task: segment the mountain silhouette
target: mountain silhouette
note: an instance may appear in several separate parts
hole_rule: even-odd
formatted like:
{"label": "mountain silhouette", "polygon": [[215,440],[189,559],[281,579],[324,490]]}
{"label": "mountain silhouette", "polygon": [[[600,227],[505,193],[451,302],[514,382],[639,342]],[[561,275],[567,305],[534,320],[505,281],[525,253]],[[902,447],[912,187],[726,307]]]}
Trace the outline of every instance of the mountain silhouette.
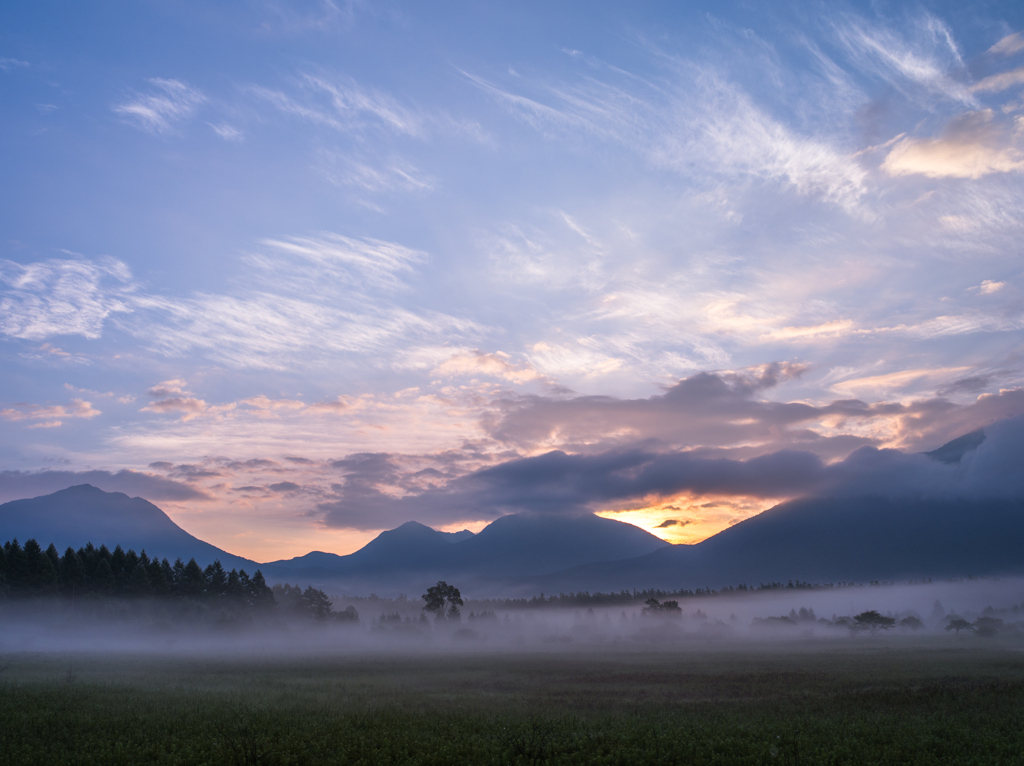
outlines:
{"label": "mountain silhouette", "polygon": [[244,568],[251,574],[258,565],[253,561],[230,554],[189,534],[175,523],[157,506],[139,497],[131,498],[120,492],[109,493],[87,484],[70,487],[45,496],[11,501],[0,505],[0,542],[16,538],[21,542],[34,537],[44,548],[52,542],[62,554],[68,546],[78,549],[90,541],[97,545],[106,544],[111,550],[117,545],[140,552],[144,549],[150,557],[188,560],[193,557],[202,567],[218,559],[227,568]]}
{"label": "mountain silhouette", "polygon": [[321,582],[331,582],[345,590],[413,587],[417,583],[429,584],[436,579],[458,580],[464,583],[496,583],[503,580],[541,575],[581,564],[640,556],[668,546],[663,540],[635,526],[587,514],[579,516],[515,514],[499,518],[476,535],[464,531],[451,536],[415,522],[408,522],[393,530],[384,532],[360,550],[346,556],[317,552],[286,561],[271,562],[264,566],[264,572],[277,579],[310,579]]}
{"label": "mountain silhouette", "polygon": [[[203,566],[218,558],[226,567],[260,568],[271,582],[287,581],[324,587],[333,593],[417,593],[440,578],[485,595],[590,590],[712,588],[777,581],[856,582],[974,576],[1024,575],[1024,499],[1017,497],[980,499],[871,496],[805,498],[784,502],[694,545],[670,545],[638,527],[588,514],[514,514],[500,517],[476,534],[467,530],[447,534],[413,521],[381,533],[360,550],[345,556],[315,551],[304,556],[261,565],[230,554],[187,533],[149,501],[81,484],[46,496],[0,504],[0,540],[36,538],[41,544],[79,547],[90,541],[147,551],[151,556],[194,558]],[[986,441],[985,431],[978,429],[925,454],[939,463],[957,464]]]}
{"label": "mountain silhouette", "polygon": [[527,591],[544,588],[548,591],[696,588],[795,580],[825,582],[905,581],[913,579],[1024,574],[1024,499],[945,500],[874,497],[812,498],[789,501],[737,524],[697,544],[672,546],[635,559],[587,565],[520,583]]}

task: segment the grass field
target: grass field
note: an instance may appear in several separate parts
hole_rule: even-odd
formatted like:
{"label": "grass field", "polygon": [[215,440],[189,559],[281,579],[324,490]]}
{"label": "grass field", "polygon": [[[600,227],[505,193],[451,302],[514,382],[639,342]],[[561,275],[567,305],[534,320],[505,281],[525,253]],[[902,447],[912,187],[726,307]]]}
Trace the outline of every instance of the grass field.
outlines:
{"label": "grass field", "polygon": [[23,764],[233,763],[238,764],[622,764],[655,763],[845,764],[1024,763],[1024,652],[1020,642],[937,636],[913,641],[884,638],[800,643],[754,649],[740,645],[678,650],[521,653],[487,653],[290,657],[16,654],[0,659],[0,762]]}

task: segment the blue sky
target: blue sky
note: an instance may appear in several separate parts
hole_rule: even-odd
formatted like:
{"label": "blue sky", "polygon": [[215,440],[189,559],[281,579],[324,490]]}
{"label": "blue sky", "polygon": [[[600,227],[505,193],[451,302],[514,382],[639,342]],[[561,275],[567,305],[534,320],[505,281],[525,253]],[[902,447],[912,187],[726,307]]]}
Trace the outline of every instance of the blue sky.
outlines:
{"label": "blue sky", "polygon": [[839,466],[858,448],[917,451],[1022,411],[1021,174],[1024,166],[1024,13],[1017,4],[587,4],[239,3],[18,4],[0,11],[0,359],[0,499],[43,493],[81,480],[151,498],[189,530],[232,551],[266,559],[316,548],[343,552],[411,517],[445,528],[478,527],[502,512],[535,508],[585,508],[633,521],[679,541],[697,540],[801,490],[791,485],[646,488],[569,500],[570,486],[522,474],[529,501],[502,503],[491,493],[458,489],[554,451],[598,465],[620,455],[752,460],[786,450]]}

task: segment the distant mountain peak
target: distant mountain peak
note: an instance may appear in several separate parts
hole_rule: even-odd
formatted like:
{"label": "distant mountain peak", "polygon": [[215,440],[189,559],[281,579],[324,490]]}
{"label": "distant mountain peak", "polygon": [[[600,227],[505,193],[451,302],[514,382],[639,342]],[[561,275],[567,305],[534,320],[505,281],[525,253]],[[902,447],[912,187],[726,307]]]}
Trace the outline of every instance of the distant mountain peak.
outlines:
{"label": "distant mountain peak", "polygon": [[923,454],[939,462],[950,464],[959,463],[964,455],[980,446],[986,439],[985,429],[978,429],[954,439],[938,448]]}
{"label": "distant mountain peak", "polygon": [[120,492],[107,492],[88,483],[66,488],[45,496],[11,501],[0,505],[0,542],[13,538],[21,540],[34,538],[43,546],[53,543],[61,550],[69,546],[77,549],[89,542],[112,549],[118,545],[125,549],[146,550],[150,556],[188,559],[193,557],[204,566],[217,558],[226,566],[253,569],[255,562],[228,553],[191,535],[181,528],[157,506],[140,497],[132,497]]}

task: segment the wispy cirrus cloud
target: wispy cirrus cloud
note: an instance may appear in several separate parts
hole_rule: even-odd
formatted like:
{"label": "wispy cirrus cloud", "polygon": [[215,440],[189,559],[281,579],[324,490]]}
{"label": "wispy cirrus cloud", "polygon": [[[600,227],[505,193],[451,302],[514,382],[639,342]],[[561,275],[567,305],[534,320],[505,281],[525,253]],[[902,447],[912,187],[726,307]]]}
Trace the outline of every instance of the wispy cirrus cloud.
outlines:
{"label": "wispy cirrus cloud", "polygon": [[178,80],[172,79],[152,78],[148,81],[154,88],[148,93],[136,93],[126,101],[112,107],[113,111],[135,126],[145,131],[158,134],[170,132],[177,124],[186,120],[194,114],[199,105],[207,101],[207,97],[200,91]]}
{"label": "wispy cirrus cloud", "polygon": [[854,15],[841,15],[833,27],[836,36],[862,71],[871,74],[898,89],[910,98],[930,100],[936,97],[969,106],[976,106],[976,101],[968,84],[962,53],[949,27],[935,15],[924,13],[900,25],[882,25]]}
{"label": "wispy cirrus cloud", "polygon": [[472,83],[497,100],[535,129],[555,136],[583,132],[601,140],[617,142],[642,155],[653,165],[689,175],[696,165],[716,175],[757,177],[784,183],[800,194],[818,196],[854,212],[865,191],[865,171],[851,155],[819,138],[801,135],[757,106],[749,94],[710,67],[673,59],[658,81],[631,79],[629,87],[613,78],[629,78],[620,70],[608,69],[601,80],[591,75],[574,84],[531,83],[547,101],[528,97],[469,72],[460,72]]}
{"label": "wispy cirrus cloud", "polygon": [[282,112],[321,126],[347,131],[361,131],[371,129],[381,129],[413,137],[424,136],[424,118],[418,111],[408,107],[389,94],[375,89],[364,87],[351,77],[306,73],[294,79],[294,91],[290,93],[257,85],[248,86],[247,91]]}
{"label": "wispy cirrus cloud", "polygon": [[423,192],[435,189],[436,181],[407,161],[397,157],[391,157],[378,163],[356,160],[344,153],[329,151],[325,151],[320,154],[324,162],[320,169],[324,176],[337,185],[356,187],[371,192]]}
{"label": "wispy cirrus cloud", "polygon": [[240,130],[226,123],[221,123],[217,124],[209,123],[210,127],[218,136],[227,141],[234,142],[240,142],[244,141],[245,136]]}
{"label": "wispy cirrus cloud", "polygon": [[1024,50],[1024,35],[1020,32],[1008,34],[1002,38],[989,48],[988,54],[1010,56]]}
{"label": "wispy cirrus cloud", "polygon": [[176,357],[194,350],[236,367],[283,370],[298,360],[325,359],[339,353],[370,354],[405,345],[439,344],[457,339],[473,343],[484,331],[478,322],[440,312],[403,306],[392,295],[408,290],[407,280],[427,259],[426,253],[383,240],[322,233],[315,236],[262,240],[263,251],[247,254],[242,261],[250,268],[244,283],[224,292],[174,296],[141,289],[122,262],[107,258],[94,262],[83,259],[46,261],[25,266],[8,261],[0,262],[0,332],[10,337],[40,341],[60,334],[79,334],[94,340],[102,335],[105,322],[114,315],[121,316],[122,326],[160,353]]}
{"label": "wispy cirrus cloud", "polygon": [[0,331],[8,336],[30,340],[42,340],[57,335],[77,334],[92,339],[100,337],[105,320],[112,315],[129,313],[135,288],[130,271],[122,261],[105,257],[94,261],[79,258],[62,260],[54,259],[23,265],[8,261],[0,261]]}
{"label": "wispy cirrus cloud", "polygon": [[6,73],[6,72],[19,69],[25,69],[31,66],[30,62],[25,61],[9,57],[0,58],[0,70]]}

